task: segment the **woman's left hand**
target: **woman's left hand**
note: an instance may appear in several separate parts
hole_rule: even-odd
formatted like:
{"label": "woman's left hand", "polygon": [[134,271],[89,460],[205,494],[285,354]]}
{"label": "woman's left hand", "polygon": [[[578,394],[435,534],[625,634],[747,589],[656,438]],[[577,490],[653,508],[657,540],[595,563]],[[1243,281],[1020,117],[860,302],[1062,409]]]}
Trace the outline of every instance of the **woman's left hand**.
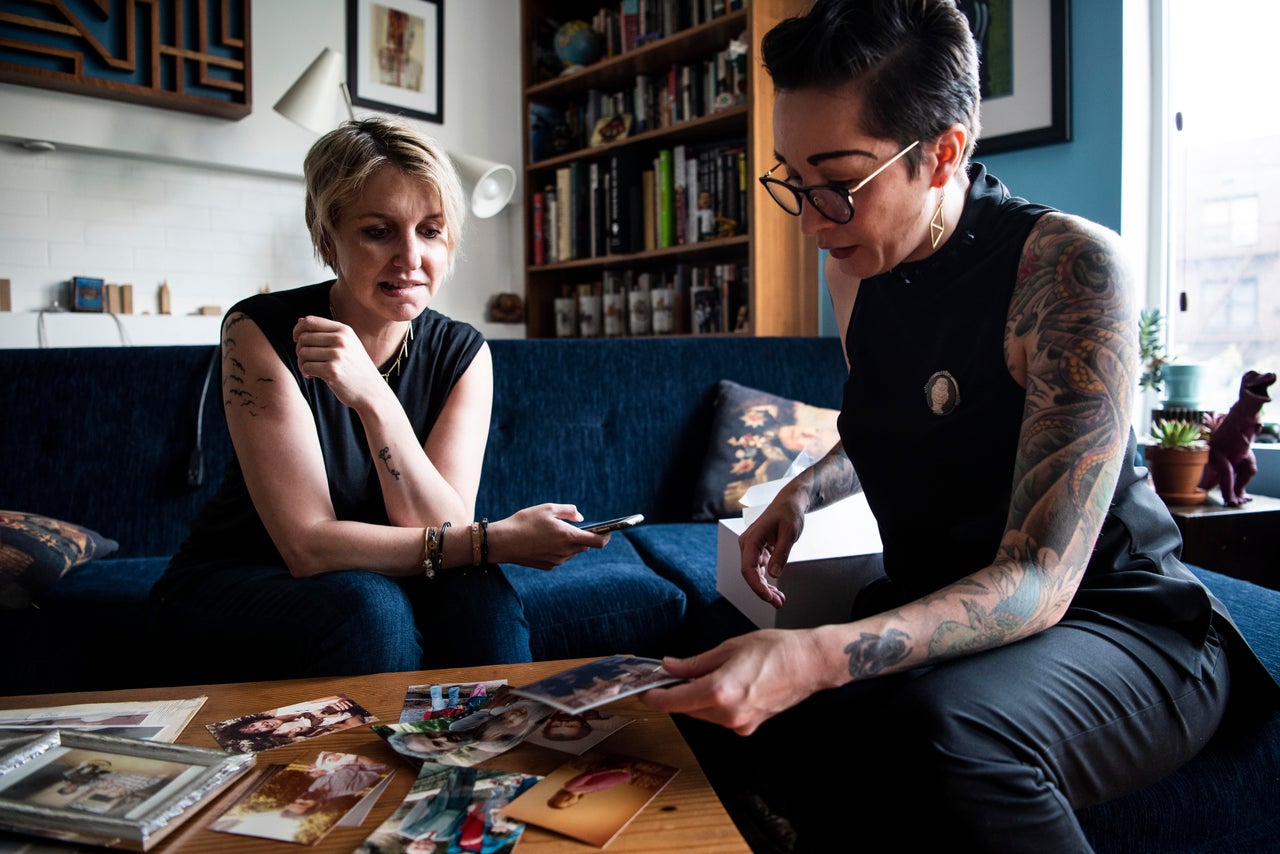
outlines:
{"label": "woman's left hand", "polygon": [[340,322],[317,316],[308,316],[299,319],[293,330],[298,366],[303,376],[322,380],[345,406],[359,410],[371,391],[383,385],[380,375],[354,330]]}
{"label": "woman's left hand", "polygon": [[830,687],[822,681],[823,665],[822,656],[813,630],[760,630],[733,638],[706,652],[686,659],[664,658],[662,667],[673,675],[690,680],[672,687],[651,689],[643,695],[643,702],[653,709],[669,713],[682,713],[727,727],[740,735],[749,735],[768,719],[800,702],[821,688]]}

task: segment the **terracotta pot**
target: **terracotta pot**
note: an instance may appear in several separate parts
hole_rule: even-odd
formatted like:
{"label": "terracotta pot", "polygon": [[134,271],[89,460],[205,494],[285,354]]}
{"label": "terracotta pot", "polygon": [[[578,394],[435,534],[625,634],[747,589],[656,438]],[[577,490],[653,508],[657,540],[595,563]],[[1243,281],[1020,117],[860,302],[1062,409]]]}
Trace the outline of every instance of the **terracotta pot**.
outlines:
{"label": "terracotta pot", "polygon": [[1151,473],[1156,492],[1166,503],[1178,505],[1195,505],[1203,503],[1208,493],[1198,485],[1209,456],[1208,447],[1190,448],[1164,448],[1157,445],[1149,445],[1144,450],[1145,460]]}

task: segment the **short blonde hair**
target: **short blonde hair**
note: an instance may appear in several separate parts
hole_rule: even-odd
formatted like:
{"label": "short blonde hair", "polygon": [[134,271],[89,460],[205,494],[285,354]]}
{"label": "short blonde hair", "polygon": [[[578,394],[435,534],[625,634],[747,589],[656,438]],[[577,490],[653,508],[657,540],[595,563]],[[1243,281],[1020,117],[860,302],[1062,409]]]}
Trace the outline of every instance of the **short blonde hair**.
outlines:
{"label": "short blonde hair", "polygon": [[370,178],[383,167],[392,166],[411,177],[418,178],[438,194],[442,208],[449,273],[453,270],[467,209],[465,195],[455,167],[444,151],[435,141],[403,122],[385,117],[373,117],[347,122],[320,138],[310,149],[304,162],[306,192],[305,219],[317,257],[336,273],[336,259],[332,235],[343,210],[362,193]]}

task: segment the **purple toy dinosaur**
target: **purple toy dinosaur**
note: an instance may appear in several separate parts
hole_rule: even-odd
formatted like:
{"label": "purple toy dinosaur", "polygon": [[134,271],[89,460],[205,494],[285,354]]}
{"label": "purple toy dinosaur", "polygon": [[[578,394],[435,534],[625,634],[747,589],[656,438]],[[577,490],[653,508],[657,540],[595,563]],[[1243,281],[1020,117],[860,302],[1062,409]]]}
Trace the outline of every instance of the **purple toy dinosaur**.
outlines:
{"label": "purple toy dinosaur", "polygon": [[1262,374],[1249,370],[1242,378],[1238,400],[1213,430],[1208,443],[1210,454],[1199,484],[1203,490],[1219,485],[1225,506],[1238,506],[1252,499],[1245,493],[1245,486],[1257,472],[1257,463],[1251,448],[1252,440],[1261,430],[1260,410],[1263,404],[1271,401],[1267,390],[1277,379],[1276,373]]}

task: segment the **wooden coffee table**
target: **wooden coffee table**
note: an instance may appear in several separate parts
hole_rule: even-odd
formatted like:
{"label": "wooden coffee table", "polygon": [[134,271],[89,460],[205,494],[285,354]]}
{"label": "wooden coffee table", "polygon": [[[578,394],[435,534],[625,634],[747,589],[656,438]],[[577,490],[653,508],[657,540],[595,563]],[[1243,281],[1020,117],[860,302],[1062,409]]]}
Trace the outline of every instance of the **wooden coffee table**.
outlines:
{"label": "wooden coffee table", "polygon": [[[204,725],[338,693],[346,694],[388,724],[398,721],[407,686],[505,679],[513,686],[523,685],[590,659],[579,660],[265,682],[0,697],[0,709],[56,706],[80,703],[208,697],[177,742],[209,748],[218,747]],[[656,761],[681,769],[668,785],[607,847],[608,852],[749,852],[749,848],[724,809],[670,716],[646,709],[634,698],[624,698],[607,706],[608,712],[632,716],[636,719],[601,743],[598,748]],[[362,754],[393,763],[398,771],[361,827],[333,829],[317,846],[306,848],[288,843],[212,831],[206,828],[248,784],[234,786],[189,820],[151,851],[296,854],[300,851],[351,852],[401,803],[415,778],[415,770],[367,727],[358,727],[259,754],[259,766],[312,758],[319,749]],[[524,743],[481,766],[545,775],[570,759],[572,755]],[[516,848],[519,854],[594,851],[601,849],[528,825]]]}

